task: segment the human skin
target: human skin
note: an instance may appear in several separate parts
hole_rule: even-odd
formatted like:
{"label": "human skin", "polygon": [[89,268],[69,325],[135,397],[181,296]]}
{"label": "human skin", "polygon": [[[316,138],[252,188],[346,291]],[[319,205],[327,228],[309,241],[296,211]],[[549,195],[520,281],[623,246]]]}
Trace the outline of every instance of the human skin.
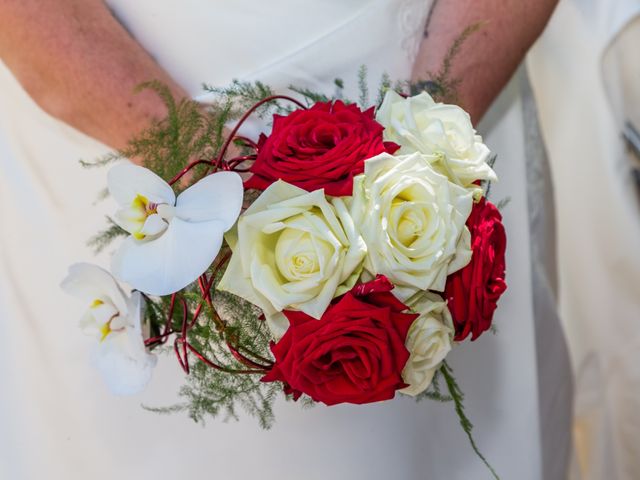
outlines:
{"label": "human skin", "polygon": [[[131,36],[115,18],[102,0],[0,0],[0,57],[39,106],[51,115],[116,149],[125,148],[128,140],[148,127],[153,120],[162,118],[166,113],[165,106],[153,92],[132,93],[135,87],[144,81],[159,80],[168,86],[176,98],[184,98],[186,93]],[[557,0],[538,0],[531,2],[520,0],[444,0],[435,6],[428,30],[417,59],[414,77],[419,78],[424,71],[437,71],[455,38],[469,25],[481,21],[486,22],[484,28],[463,47],[454,64],[453,75],[462,78],[458,91],[459,98],[475,120],[479,119],[508,80],[530,46],[542,30]]]}
{"label": "human skin", "polygon": [[431,14],[413,71],[413,80],[425,79],[427,72],[439,73],[445,57],[455,41],[467,27],[478,25],[479,29],[467,39],[453,62],[449,78],[461,80],[456,89],[456,101],[469,112],[474,123],[478,122],[496,97],[508,82],[529,49],[542,32],[555,8],[558,0],[434,0]]}
{"label": "human skin", "polygon": [[127,145],[128,140],[149,126],[152,120],[163,118],[167,113],[163,102],[151,91],[134,94],[135,86],[150,80],[159,80],[168,86],[176,98],[186,97],[186,93],[129,34],[115,18],[102,0],[0,0],[0,56],[28,93],[44,111],[114,148],[121,149]]}

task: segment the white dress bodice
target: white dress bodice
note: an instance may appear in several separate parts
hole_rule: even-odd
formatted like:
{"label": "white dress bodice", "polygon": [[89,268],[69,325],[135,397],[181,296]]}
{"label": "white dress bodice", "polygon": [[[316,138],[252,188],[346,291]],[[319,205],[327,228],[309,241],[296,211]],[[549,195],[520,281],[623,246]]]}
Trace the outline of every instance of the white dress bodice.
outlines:
{"label": "white dress bodice", "polygon": [[223,3],[209,0],[197,0],[156,2],[149,0],[135,1],[109,0],[114,12],[137,39],[179,83],[196,97],[201,93],[203,83],[218,86],[226,85],[233,79],[251,80],[258,78],[278,90],[293,85],[327,91],[341,75],[354,93],[358,66],[366,65],[372,85],[379,81],[385,71],[397,80],[408,79],[418,47],[430,2],[422,0],[328,0],[322,1],[276,0],[265,2],[238,0]]}

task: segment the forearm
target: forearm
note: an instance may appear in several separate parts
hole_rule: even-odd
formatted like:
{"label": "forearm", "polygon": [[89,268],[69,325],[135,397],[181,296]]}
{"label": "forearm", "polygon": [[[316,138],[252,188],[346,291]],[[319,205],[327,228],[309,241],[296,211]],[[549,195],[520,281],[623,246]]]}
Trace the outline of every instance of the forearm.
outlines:
{"label": "forearm", "polygon": [[464,43],[452,66],[450,77],[461,81],[456,89],[457,100],[469,112],[475,123],[479,120],[514,73],[527,51],[543,30],[558,0],[435,0],[436,4],[425,33],[414,69],[413,78],[417,80],[425,79],[427,72],[440,72],[444,58],[454,42],[467,27],[476,24],[482,24],[479,30]]}
{"label": "forearm", "polygon": [[165,116],[166,110],[160,99],[152,92],[134,93],[135,87],[145,81],[158,80],[169,86],[176,98],[187,95],[114,18],[101,0],[0,0],[0,56],[30,95],[45,111],[114,148],[123,148],[133,136],[149,126],[151,121]]}

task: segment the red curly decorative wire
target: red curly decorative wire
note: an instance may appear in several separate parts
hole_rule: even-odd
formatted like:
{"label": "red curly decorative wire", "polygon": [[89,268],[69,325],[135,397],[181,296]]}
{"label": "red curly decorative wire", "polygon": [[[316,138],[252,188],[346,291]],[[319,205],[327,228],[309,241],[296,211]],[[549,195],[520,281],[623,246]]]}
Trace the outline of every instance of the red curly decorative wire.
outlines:
{"label": "red curly decorative wire", "polygon": [[[172,294],[166,320],[161,333],[146,340],[145,345],[154,347],[165,344],[171,335],[175,335],[173,346],[177,360],[186,374],[190,373],[189,353],[195,356],[197,360],[211,368],[230,374],[265,374],[273,367],[272,361],[240,345],[236,345],[234,340],[226,337],[226,323],[217,314],[211,298],[211,293],[215,280],[231,258],[231,253],[226,253],[216,264],[210,276],[205,273],[199,277],[197,281],[202,298],[189,320],[189,307],[185,299],[177,293]],[[172,186],[179,181],[194,168],[199,165],[207,165],[204,175],[220,171],[248,172],[251,168],[240,168],[244,163],[254,161],[257,157],[259,147],[257,143],[246,137],[237,134],[239,129],[255,111],[265,104],[279,100],[289,101],[302,109],[308,108],[302,103],[291,97],[283,95],[273,95],[262,100],[251,107],[234,126],[217,156],[209,160],[200,159],[190,163],[168,182]],[[226,347],[234,358],[247,368],[243,369],[230,368],[220,364],[216,359],[208,358],[187,341],[189,332],[195,326],[206,305],[215,315],[213,319],[217,332],[224,337]],[[234,141],[246,148],[252,149],[255,153],[225,159],[228,149]],[[182,310],[179,330],[174,329],[176,307],[178,303]]]}

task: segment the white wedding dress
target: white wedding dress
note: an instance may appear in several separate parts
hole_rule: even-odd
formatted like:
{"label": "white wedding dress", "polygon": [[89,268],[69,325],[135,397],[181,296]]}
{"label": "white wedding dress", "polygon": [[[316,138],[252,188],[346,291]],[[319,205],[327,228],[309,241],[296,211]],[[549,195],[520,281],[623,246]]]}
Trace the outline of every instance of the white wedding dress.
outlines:
{"label": "white wedding dress", "polygon": [[564,0],[559,5],[547,30],[530,54],[528,63],[536,98],[540,107],[540,118],[554,179],[564,189],[557,189],[560,304],[576,379],[575,428],[578,472],[583,480],[637,480],[640,476],[640,312],[640,184],[633,174],[640,161],[627,149],[622,136],[625,123],[630,122],[640,129],[640,0]]}
{"label": "white wedding dress", "polygon": [[[69,263],[95,260],[85,241],[102,227],[112,204],[93,201],[105,184],[106,170],[82,170],[77,159],[94,159],[106,148],[40,111],[4,66],[0,66],[0,478],[10,480],[55,480],[170,479],[177,478],[386,480],[390,479],[481,480],[491,476],[474,455],[450,404],[418,403],[406,398],[374,405],[303,408],[293,403],[277,402],[277,423],[271,431],[260,431],[255,420],[242,415],[241,422],[212,420],[203,428],[182,415],[162,416],[143,410],[140,405],[162,406],[174,403],[183,375],[172,355],[163,356],[145,393],[135,398],[113,398],[87,360],[91,341],[75,326],[83,307],[58,289]],[[334,78],[342,77],[353,97],[359,65],[368,66],[372,92],[384,71],[396,79],[409,78],[429,7],[425,0],[236,0],[225,2],[218,0],[110,0],[110,7],[132,34],[195,98],[201,94],[201,82],[222,86],[234,79],[259,79],[281,91],[291,84],[332,93]],[[504,213],[509,236],[508,263],[509,290],[502,299],[495,322],[500,333],[457,347],[450,358],[463,390],[478,444],[503,478],[523,480],[561,480],[567,455],[568,369],[561,336],[556,334],[552,307],[539,325],[533,319],[551,299],[544,293],[534,301],[538,276],[528,213],[522,107],[515,82],[487,120],[488,142],[501,156],[496,168],[501,180],[494,190],[494,200],[512,197]]]}

